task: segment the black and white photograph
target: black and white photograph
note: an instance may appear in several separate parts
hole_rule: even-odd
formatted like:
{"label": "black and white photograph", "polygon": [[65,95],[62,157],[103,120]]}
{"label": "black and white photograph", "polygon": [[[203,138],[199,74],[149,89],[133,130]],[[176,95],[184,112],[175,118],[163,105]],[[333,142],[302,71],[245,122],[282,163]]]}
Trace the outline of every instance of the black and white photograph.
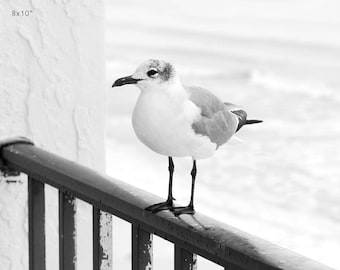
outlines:
{"label": "black and white photograph", "polygon": [[340,270],[340,2],[336,0],[209,0],[144,0],[0,0],[0,270],[9,270],[264,270]]}

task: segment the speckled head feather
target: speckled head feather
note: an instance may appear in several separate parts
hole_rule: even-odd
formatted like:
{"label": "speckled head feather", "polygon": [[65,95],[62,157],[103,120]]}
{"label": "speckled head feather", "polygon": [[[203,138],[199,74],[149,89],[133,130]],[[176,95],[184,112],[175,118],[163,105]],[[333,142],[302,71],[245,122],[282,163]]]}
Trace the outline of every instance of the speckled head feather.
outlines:
{"label": "speckled head feather", "polygon": [[112,87],[116,87],[121,86],[128,84],[135,84],[139,88],[144,91],[159,90],[163,89],[171,84],[179,84],[180,82],[174,67],[169,63],[165,61],[160,60],[150,59],[141,64],[132,75],[124,77],[118,79],[113,83]]}
{"label": "speckled head feather", "polygon": [[141,64],[131,76],[126,77],[118,79],[113,86],[119,86],[130,83],[134,83],[139,88],[144,91],[162,90],[170,84],[179,84],[179,79],[177,75],[174,67],[169,63],[165,61],[161,60],[150,59]]}
{"label": "speckled head feather", "polygon": [[148,66],[150,71],[151,70],[154,69],[158,71],[159,77],[160,78],[164,81],[168,81],[170,78],[174,77],[175,73],[175,69],[174,68],[171,64],[167,62],[162,60],[151,59],[147,61],[149,64]]}

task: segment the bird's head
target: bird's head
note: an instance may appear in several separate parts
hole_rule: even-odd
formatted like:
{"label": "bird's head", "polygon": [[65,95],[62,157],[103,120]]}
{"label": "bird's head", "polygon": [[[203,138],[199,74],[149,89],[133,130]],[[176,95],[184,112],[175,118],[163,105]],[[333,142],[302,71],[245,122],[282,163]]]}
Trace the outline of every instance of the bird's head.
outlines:
{"label": "bird's head", "polygon": [[134,84],[142,90],[145,89],[152,89],[161,87],[162,85],[171,83],[178,80],[176,74],[174,67],[170,63],[160,60],[147,60],[139,66],[135,72],[130,76],[120,78],[116,80],[112,86],[113,87],[121,86],[127,84]]}

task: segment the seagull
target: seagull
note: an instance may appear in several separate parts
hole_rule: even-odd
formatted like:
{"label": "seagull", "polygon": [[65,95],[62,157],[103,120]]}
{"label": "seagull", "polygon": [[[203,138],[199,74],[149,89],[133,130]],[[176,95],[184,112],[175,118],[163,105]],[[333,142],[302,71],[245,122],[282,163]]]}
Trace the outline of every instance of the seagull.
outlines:
{"label": "seagull", "polygon": [[[163,210],[170,210],[177,216],[184,214],[194,214],[194,193],[197,170],[196,161],[210,157],[238,131],[245,125],[263,122],[259,120],[247,120],[247,113],[236,105],[222,101],[210,91],[199,87],[182,85],[179,77],[173,65],[165,61],[150,59],[141,64],[132,75],[117,79],[111,87],[117,87],[129,84],[135,84],[141,91],[132,115],[132,123],[136,135],[141,142],[155,152],[168,157],[169,184],[167,201],[148,206],[146,210],[156,213]],[[193,165],[191,172],[191,193],[189,205],[183,207],[174,207],[174,199],[172,190],[174,169],[173,157],[192,157]]]}

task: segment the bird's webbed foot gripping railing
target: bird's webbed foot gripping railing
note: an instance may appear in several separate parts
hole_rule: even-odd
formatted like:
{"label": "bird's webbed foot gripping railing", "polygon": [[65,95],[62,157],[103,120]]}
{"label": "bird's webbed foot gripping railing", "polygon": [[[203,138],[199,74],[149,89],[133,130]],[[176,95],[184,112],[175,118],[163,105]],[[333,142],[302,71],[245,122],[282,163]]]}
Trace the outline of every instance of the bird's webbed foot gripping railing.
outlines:
{"label": "bird's webbed foot gripping railing", "polygon": [[[68,197],[75,197],[93,205],[93,224],[98,224],[99,209],[121,218],[131,223],[132,227],[132,269],[152,269],[152,234],[157,235],[173,243],[175,247],[174,256],[176,270],[196,269],[196,253],[228,269],[235,270],[247,269],[256,270],[278,269],[295,270],[325,270],[330,268],[307,258],[301,256],[198,213],[194,215],[183,215],[176,217],[169,211],[162,211],[155,214],[144,209],[149,206],[160,201],[159,197],[112,178],[98,173],[74,162],[65,159],[36,147],[28,140],[21,137],[0,141],[0,163],[1,169],[5,174],[22,173],[28,175],[29,242],[29,262],[30,269],[45,269],[45,234],[43,233],[45,228],[44,185],[47,184],[59,189],[59,234],[61,239],[59,245],[60,269],[75,269],[73,227],[74,218],[72,206],[68,204]],[[93,258],[94,264],[93,269],[100,269],[98,226],[93,226]]]}

